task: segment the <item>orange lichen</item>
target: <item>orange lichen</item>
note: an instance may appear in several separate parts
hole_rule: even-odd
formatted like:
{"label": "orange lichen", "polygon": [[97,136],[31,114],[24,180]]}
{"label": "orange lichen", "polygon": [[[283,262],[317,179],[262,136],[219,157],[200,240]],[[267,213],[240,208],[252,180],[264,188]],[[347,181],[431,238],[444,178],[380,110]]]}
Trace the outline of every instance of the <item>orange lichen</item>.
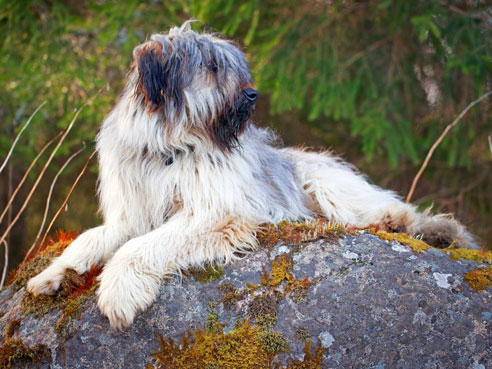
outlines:
{"label": "orange lichen", "polygon": [[405,233],[391,233],[374,228],[370,228],[368,231],[383,240],[391,242],[395,241],[410,247],[414,252],[421,253],[429,249],[429,245],[423,241],[412,237]]}
{"label": "orange lichen", "polygon": [[313,281],[307,278],[301,279],[296,279],[294,278],[293,280],[289,281],[289,289],[291,293],[292,297],[295,302],[299,302],[303,300],[307,297],[308,290],[309,288],[313,283]]}
{"label": "orange lichen", "polygon": [[290,254],[282,254],[271,262],[271,271],[269,274],[265,267],[261,276],[260,282],[262,286],[273,288],[280,286],[286,280],[286,284],[283,293],[285,295],[291,293],[296,301],[302,300],[307,294],[307,290],[312,285],[312,281],[306,278],[302,279],[297,279],[291,271],[294,265],[293,259]]}
{"label": "orange lichen", "polygon": [[296,278],[290,272],[294,265],[293,260],[291,256],[287,254],[282,254],[276,260],[272,261],[272,266],[271,275],[268,281],[268,286],[275,287],[281,284],[284,280],[291,281]]}
{"label": "orange lichen", "polygon": [[254,292],[260,288],[260,286],[254,285],[250,283],[246,283],[246,287],[247,287],[251,296],[255,293]]}
{"label": "orange lichen", "polygon": [[484,290],[488,287],[492,287],[492,267],[482,267],[475,269],[468,272],[464,275],[464,278],[471,287],[476,290],[480,292]]}
{"label": "orange lichen", "polygon": [[47,248],[53,245],[57,244],[57,248],[60,249],[60,248],[64,249],[73,242],[74,239],[80,234],[76,232],[67,231],[63,230],[59,230],[55,232],[55,237],[48,239],[48,241],[43,244],[39,247],[38,252],[39,253],[43,251]]}
{"label": "orange lichen", "polygon": [[38,251],[31,256],[28,260],[22,263],[12,275],[8,282],[13,288],[17,290],[25,286],[28,280],[38,274],[49,266],[53,258],[59,256],[65,249],[75,238],[75,234],[70,232],[58,231],[56,234],[55,238],[51,239],[40,247]]}

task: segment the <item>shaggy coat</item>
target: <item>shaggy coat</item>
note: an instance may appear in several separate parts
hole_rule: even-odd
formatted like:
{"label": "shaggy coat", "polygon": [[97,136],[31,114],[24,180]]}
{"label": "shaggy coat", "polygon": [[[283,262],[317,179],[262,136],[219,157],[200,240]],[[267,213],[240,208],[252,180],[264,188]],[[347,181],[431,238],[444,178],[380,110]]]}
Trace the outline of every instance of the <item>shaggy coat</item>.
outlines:
{"label": "shaggy coat", "polygon": [[274,133],[255,127],[250,118],[257,96],[244,55],[236,45],[215,35],[194,33],[186,22],[181,28],[172,28],[168,34],[157,34],[134,50],[134,62],[120,99],[103,123],[96,139],[100,170],[98,193],[105,224],[82,233],[46,270],[28,282],[27,289],[34,294],[55,294],[68,268],[82,274],[95,265],[104,265],[98,292],[98,305],[114,329],[129,326],[138,312],[144,310],[155,300],[163,277],[193,266],[201,266],[209,262],[225,263],[256,246],[255,231],[261,223],[275,223],[285,220],[307,220],[319,215],[339,224],[362,228],[375,225],[390,231],[403,231],[417,235],[437,246],[447,245],[456,240],[461,247],[476,247],[473,239],[460,223],[448,216],[417,212],[413,205],[406,204],[395,194],[371,184],[351,166],[328,152],[318,153],[292,148],[276,148]]}

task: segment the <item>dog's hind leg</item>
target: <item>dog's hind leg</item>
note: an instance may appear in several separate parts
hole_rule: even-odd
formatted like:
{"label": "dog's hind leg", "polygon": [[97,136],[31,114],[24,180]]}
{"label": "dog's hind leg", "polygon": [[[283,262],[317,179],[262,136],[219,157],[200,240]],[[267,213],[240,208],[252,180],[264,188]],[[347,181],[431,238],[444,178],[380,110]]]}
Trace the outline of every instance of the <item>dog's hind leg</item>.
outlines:
{"label": "dog's hind leg", "polygon": [[106,261],[114,252],[119,247],[129,238],[128,232],[120,227],[108,226],[99,226],[83,233],[67,247],[61,255],[53,260],[50,266],[38,275],[30,279],[27,284],[27,290],[35,295],[44,294],[50,295],[55,293],[63,280],[66,269],[74,269],[78,274],[82,274],[90,269],[94,265],[100,265]]}
{"label": "dog's hind leg", "polygon": [[174,274],[193,266],[200,267],[209,262],[224,263],[236,257],[236,252],[240,252],[254,247],[256,241],[254,232],[256,224],[232,218],[223,222],[214,222],[210,221],[203,225],[198,224],[192,217],[184,216],[177,214],[159,228],[139,237],[132,239],[120,248],[106,265],[100,277],[100,285],[98,293],[98,304],[102,313],[107,316],[112,328],[120,329],[131,324],[136,314],[146,309],[155,299],[158,293],[162,278]]}
{"label": "dog's hind leg", "polygon": [[312,200],[312,210],[327,218],[343,225],[359,227],[377,226],[388,231],[402,231],[412,234],[421,236],[423,240],[434,246],[445,247],[456,241],[459,247],[472,248],[479,248],[471,235],[466,231],[465,227],[448,215],[433,215],[429,212],[419,213],[414,205],[404,203],[393,191],[384,190],[367,182],[366,178],[355,171],[350,165],[327,153],[322,154],[293,149],[284,149],[285,154],[293,160],[296,177],[304,191]]}

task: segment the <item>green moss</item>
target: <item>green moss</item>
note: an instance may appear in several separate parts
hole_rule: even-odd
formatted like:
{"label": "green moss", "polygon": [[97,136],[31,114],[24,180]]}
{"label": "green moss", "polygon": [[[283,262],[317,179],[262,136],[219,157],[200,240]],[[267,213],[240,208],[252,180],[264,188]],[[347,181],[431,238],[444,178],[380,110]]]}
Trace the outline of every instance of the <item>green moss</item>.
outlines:
{"label": "green moss", "polygon": [[422,253],[428,250],[430,246],[428,244],[421,240],[414,238],[407,234],[403,233],[390,233],[385,231],[373,229],[369,229],[368,231],[383,240],[391,242],[395,241],[410,247],[414,252],[418,253]]}
{"label": "green moss", "polygon": [[25,315],[31,314],[38,319],[47,313],[56,309],[62,310],[60,318],[56,324],[55,328],[55,332],[60,335],[65,335],[70,333],[70,325],[73,318],[78,318],[87,299],[94,294],[97,287],[96,277],[101,273],[101,268],[92,268],[90,271],[82,275],[78,275],[74,270],[67,270],[63,281],[57,294],[53,296],[43,295],[35,296],[30,293],[26,292],[23,297],[21,305],[21,312]]}
{"label": "green moss", "polygon": [[221,326],[218,322],[218,315],[216,311],[212,309],[209,309],[209,314],[206,319],[205,328],[206,332],[214,334],[214,333],[217,334],[221,332],[222,328]]}
{"label": "green moss", "polygon": [[[147,365],[146,369],[165,369],[169,368],[180,369],[280,369],[280,365],[273,360],[281,352],[288,352],[288,343],[279,333],[262,329],[251,325],[246,321],[240,321],[232,332],[224,334],[222,328],[218,331],[195,330],[194,334],[185,334],[178,342],[158,334],[159,350],[152,355],[152,362]],[[303,361],[293,361],[288,367],[292,369],[301,368],[319,369],[323,350],[318,350],[316,355],[311,354],[310,342],[305,346],[305,352],[309,352]]]}
{"label": "green moss", "polygon": [[16,331],[17,331],[20,326],[22,320],[20,319],[16,319],[9,322],[4,331],[4,335],[9,338],[12,337],[15,332]]}
{"label": "green moss", "polygon": [[238,301],[242,300],[247,293],[246,289],[242,290],[238,290],[232,283],[226,283],[221,284],[217,287],[222,294],[223,295],[221,301],[224,305],[224,309],[228,311],[233,310],[236,306]]}
{"label": "green moss", "polygon": [[203,284],[206,284],[220,279],[224,274],[224,270],[222,267],[210,264],[208,264],[201,268],[190,268],[186,274],[191,274],[195,280]]}
{"label": "green moss", "polygon": [[278,332],[273,331],[268,329],[263,329],[265,330],[260,330],[257,334],[257,338],[258,342],[264,351],[276,355],[280,353],[289,351],[289,346],[287,340]]}
{"label": "green moss", "polygon": [[257,296],[248,304],[248,312],[250,319],[260,326],[269,327],[276,325],[278,319],[277,300],[270,294],[266,294],[264,295]]}
{"label": "green moss", "polygon": [[275,225],[269,224],[263,224],[257,235],[257,239],[262,246],[271,247],[275,246],[280,240],[286,245],[296,245],[300,243],[313,241],[322,238],[331,238],[335,239],[349,233],[354,233],[346,228],[323,218],[317,218],[311,221],[301,222],[291,222],[286,220]]}
{"label": "green moss", "polygon": [[38,344],[32,348],[27,347],[23,341],[19,339],[13,339],[6,337],[4,344],[0,348],[0,368],[8,368],[24,366],[32,368],[32,367],[39,366],[42,362],[51,360],[51,351],[45,344]]}
{"label": "green moss", "polygon": [[256,338],[259,328],[253,327],[248,322],[243,322],[240,327],[224,335],[222,330],[218,332],[202,331],[198,329],[192,334],[187,334],[183,336],[179,342],[175,342],[171,339],[165,339],[160,335],[158,335],[160,350],[153,355],[154,361],[154,365],[148,365],[147,368],[173,368],[178,369],[187,368],[191,369],[216,368],[225,369],[268,368],[274,356],[262,350]]}
{"label": "green moss", "polygon": [[492,267],[482,267],[475,269],[468,272],[464,275],[464,278],[471,287],[477,291],[480,292],[484,290],[488,287],[492,287]]}
{"label": "green moss", "polygon": [[446,249],[441,250],[449,254],[451,259],[456,260],[464,259],[466,260],[470,260],[474,261],[478,263],[492,263],[492,252],[488,251],[477,250],[465,249]]}
{"label": "green moss", "polygon": [[[83,275],[79,275],[73,270],[67,270],[60,287],[55,296],[41,295],[37,297],[25,291],[21,304],[21,311],[24,315],[31,314],[36,318],[40,318],[47,313],[56,309],[62,310],[61,316],[55,327],[57,333],[62,335],[68,332],[67,328],[73,318],[78,318],[85,302],[96,291],[96,277],[101,272],[101,268],[93,268]],[[17,290],[25,286],[28,280],[41,272],[50,264],[52,259],[60,255],[73,240],[76,237],[71,232],[58,232],[55,240],[51,240],[46,244],[42,245],[38,251],[28,260],[19,267],[10,282],[12,287]]]}
{"label": "green moss", "polygon": [[41,246],[37,252],[31,259],[20,265],[11,279],[9,284],[16,290],[18,290],[26,285],[27,281],[38,274],[49,266],[53,258],[59,256],[72,241],[75,237],[73,233],[59,231],[55,240],[51,240],[46,244]]}

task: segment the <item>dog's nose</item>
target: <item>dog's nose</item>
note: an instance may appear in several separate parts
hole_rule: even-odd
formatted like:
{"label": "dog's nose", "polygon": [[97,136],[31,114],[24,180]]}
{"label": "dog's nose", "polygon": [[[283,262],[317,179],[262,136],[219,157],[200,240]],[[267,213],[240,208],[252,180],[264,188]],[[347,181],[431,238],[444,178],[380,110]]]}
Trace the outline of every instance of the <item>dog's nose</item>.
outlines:
{"label": "dog's nose", "polygon": [[247,99],[251,102],[257,101],[256,100],[258,96],[259,95],[257,91],[251,88],[246,88],[248,89],[243,90],[243,94],[246,98]]}

